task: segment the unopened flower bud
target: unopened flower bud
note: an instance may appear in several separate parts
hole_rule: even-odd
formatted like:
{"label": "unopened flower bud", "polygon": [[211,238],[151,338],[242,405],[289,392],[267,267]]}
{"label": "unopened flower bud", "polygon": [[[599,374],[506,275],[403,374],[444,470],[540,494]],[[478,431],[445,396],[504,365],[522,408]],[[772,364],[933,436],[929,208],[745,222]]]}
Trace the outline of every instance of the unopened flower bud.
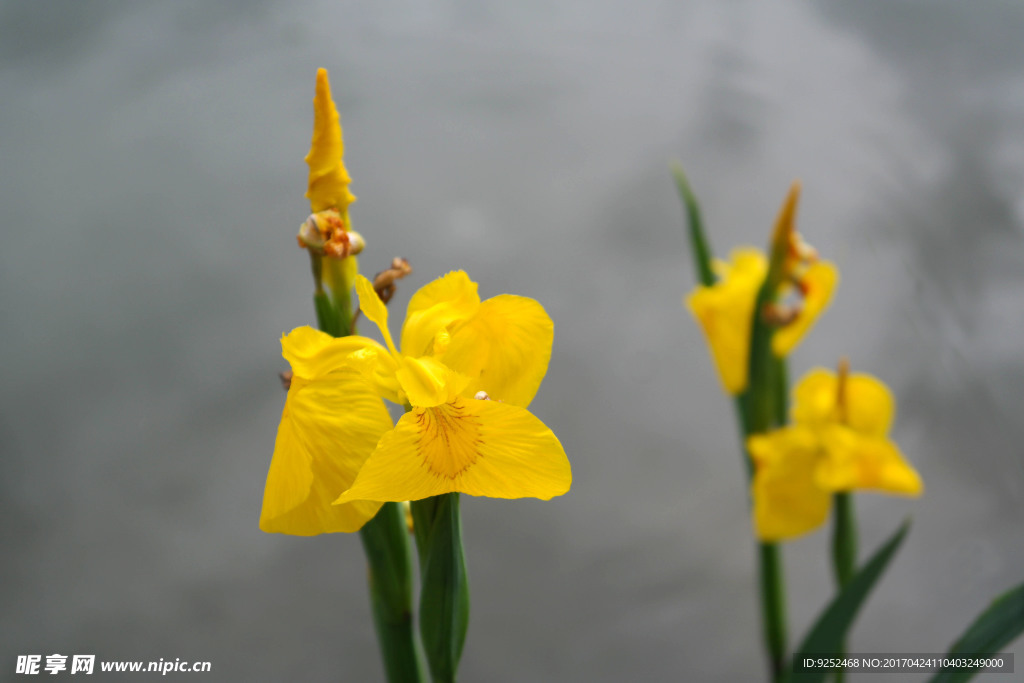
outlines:
{"label": "unopened flower bud", "polygon": [[317,219],[315,214],[311,214],[300,227],[297,238],[300,248],[305,248],[317,251],[322,250],[325,240],[323,233],[320,231]]}
{"label": "unopened flower bud", "polygon": [[326,256],[341,259],[360,253],[365,246],[365,241],[360,234],[348,229],[347,218],[335,209],[329,209],[310,215],[302,225],[297,236],[300,247],[319,252]]}

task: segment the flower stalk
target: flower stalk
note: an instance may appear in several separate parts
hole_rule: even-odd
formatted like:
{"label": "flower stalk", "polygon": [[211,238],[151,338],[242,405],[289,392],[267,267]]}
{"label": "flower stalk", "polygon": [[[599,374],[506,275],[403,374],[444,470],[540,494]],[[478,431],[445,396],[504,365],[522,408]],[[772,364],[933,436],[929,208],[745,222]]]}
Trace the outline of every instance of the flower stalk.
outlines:
{"label": "flower stalk", "polygon": [[[368,564],[368,587],[372,612],[388,683],[419,683],[425,680],[422,650],[417,638],[413,621],[413,575],[411,551],[404,511],[400,503],[384,503],[374,518],[367,522],[359,531]],[[344,325],[333,329],[351,329],[351,312],[346,319],[323,290],[319,288],[314,296],[318,325],[321,330],[333,336],[348,336],[333,333],[329,326],[344,318]]]}
{"label": "flower stalk", "polygon": [[[852,495],[848,492],[842,491],[833,494],[833,517],[834,521],[832,543],[833,568],[838,592],[842,591],[849,583],[855,573],[858,541],[856,521]],[[849,407],[847,403],[847,387],[849,375],[849,362],[845,357],[840,360],[837,379],[836,409],[839,424],[845,425],[849,424]],[[842,683],[845,679],[845,670],[840,668],[835,671],[835,683]],[[841,654],[847,650],[843,642]]]}
{"label": "flower stalk", "polygon": [[[773,326],[769,325],[764,313],[776,298],[778,288],[785,278],[785,265],[793,232],[800,186],[794,182],[778,216],[772,240],[768,273],[758,293],[755,305],[751,336],[748,386],[739,399],[746,405],[746,437],[769,431],[786,423],[788,380],[785,358],[773,355],[772,346]],[[764,640],[768,651],[772,682],[782,680],[788,669],[785,578],[780,547],[775,542],[761,542],[758,552]]]}
{"label": "flower stalk", "polygon": [[421,568],[420,630],[433,683],[454,683],[468,627],[470,601],[466,567],[462,541],[459,493],[449,493],[411,502],[414,530]]}
{"label": "flower stalk", "polygon": [[413,571],[404,511],[400,503],[385,503],[377,515],[363,526],[360,533],[369,568],[369,590],[375,627],[388,681],[392,683],[407,682],[416,683],[424,680],[421,650],[417,640],[413,622],[412,603],[413,594],[412,585]]}
{"label": "flower stalk", "polygon": [[[334,337],[346,337],[355,333],[351,291],[358,268],[355,255],[365,246],[362,237],[351,231],[348,207],[356,198],[347,190],[350,179],[343,161],[344,148],[339,115],[332,99],[326,70],[320,69],[317,74],[313,140],[306,159],[310,172],[307,195],[314,213],[303,223],[298,235],[299,245],[309,251],[314,282],[314,303],[319,329]],[[410,540],[401,503],[388,502],[382,505],[376,515],[359,529],[368,565],[368,587],[374,622],[387,679],[391,683],[419,683],[424,680],[421,649],[413,625],[413,574]]]}
{"label": "flower stalk", "polygon": [[[772,328],[761,314],[776,296],[776,290],[783,279],[786,258],[799,192],[799,185],[794,184],[778,219],[773,239],[768,273],[757,291],[753,313],[745,390],[739,392],[735,399],[737,417],[742,438],[745,468],[750,482],[753,478],[754,464],[746,448],[748,437],[786,423],[788,380],[785,359],[772,354]],[[758,549],[759,576],[763,637],[768,655],[772,681],[780,681],[785,676],[788,664],[785,578],[780,549],[774,542],[760,542]],[[697,201],[681,167],[675,163],[673,170],[678,190],[686,211],[691,247],[699,284],[706,288],[714,287],[716,279]]]}

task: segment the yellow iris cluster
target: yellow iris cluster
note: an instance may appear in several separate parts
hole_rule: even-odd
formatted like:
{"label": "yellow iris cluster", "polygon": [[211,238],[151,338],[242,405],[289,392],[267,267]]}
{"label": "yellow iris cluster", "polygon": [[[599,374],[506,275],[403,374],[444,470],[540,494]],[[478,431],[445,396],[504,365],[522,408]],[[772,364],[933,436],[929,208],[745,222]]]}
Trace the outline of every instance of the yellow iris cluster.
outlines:
{"label": "yellow iris cluster", "polygon": [[[818,527],[826,520],[833,493],[864,489],[904,495],[919,495],[923,488],[919,477],[887,436],[896,405],[886,385],[869,375],[840,373],[817,369],[806,375],[795,389],[791,423],[768,433],[751,435],[746,444],[755,469],[752,481],[753,521],[759,539],[769,542],[794,538]],[[778,359],[789,355],[828,305],[839,278],[837,267],[819,257],[792,229],[796,197],[795,188],[784,209],[775,238],[785,251],[777,293],[757,311],[758,298],[769,274],[769,258],[756,248],[735,249],[729,263],[717,261],[712,264],[717,280],[711,285],[697,287],[685,301],[703,331],[726,393],[740,396],[748,389],[752,331],[757,315],[772,329],[771,350]]]}
{"label": "yellow iris cluster", "polygon": [[895,412],[895,403],[891,393],[881,381],[867,374],[847,375],[843,367],[838,374],[819,368],[808,373],[794,390],[791,424],[769,433],[750,437],[746,445],[756,468],[752,486],[754,505],[754,520],[759,538],[765,541],[783,540],[804,534],[822,525],[827,518],[833,493],[866,490],[913,496],[920,495],[923,487],[917,472],[907,463],[896,445],[887,437]]}
{"label": "yellow iris cluster", "polygon": [[[343,146],[338,114],[330,95],[326,72],[320,69],[317,79],[313,144],[307,159],[310,169],[308,196],[314,213],[299,232],[299,244],[326,256],[324,270],[337,263],[339,288],[355,285],[362,314],[381,329],[385,344],[360,336],[335,337],[309,327],[298,328],[282,338],[283,357],[291,364],[292,375],[266,483],[260,527],[264,531],[300,535],[358,531],[385,502],[416,500],[452,492],[501,498],[535,497],[546,500],[569,491],[572,477],[569,461],[556,435],[527,409],[547,371],[553,339],[553,323],[537,300],[505,294],[481,302],[477,285],[462,271],[452,272],[420,289],[410,300],[397,349],[388,328],[388,310],[370,282],[356,273],[354,256],[332,252],[330,244],[351,244],[354,240],[347,208],[355,198],[348,190],[350,179],[342,161]],[[407,412],[394,425],[383,400],[404,406]]]}

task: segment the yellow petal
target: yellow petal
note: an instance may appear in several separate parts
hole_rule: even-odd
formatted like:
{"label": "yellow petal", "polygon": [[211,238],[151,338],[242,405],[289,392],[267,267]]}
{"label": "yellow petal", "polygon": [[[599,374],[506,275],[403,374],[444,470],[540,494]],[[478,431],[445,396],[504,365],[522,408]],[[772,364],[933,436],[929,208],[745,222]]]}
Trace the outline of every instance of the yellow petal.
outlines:
{"label": "yellow petal", "polygon": [[725,390],[731,394],[741,393],[746,387],[748,371],[750,337],[757,294],[767,272],[767,263],[763,254],[753,249],[740,249],[733,252],[731,265],[726,267],[719,265],[721,279],[710,287],[702,286],[696,288],[686,300],[687,305],[704,332]]}
{"label": "yellow petal", "polygon": [[846,424],[859,433],[881,437],[885,437],[888,433],[895,415],[895,401],[887,386],[876,378],[870,375],[857,373],[850,376],[847,381],[846,394]]}
{"label": "yellow petal", "polygon": [[309,167],[309,182],[306,197],[310,199],[313,213],[334,207],[344,214],[348,206],[357,199],[347,190],[351,180],[342,160],[344,148],[339,115],[332,98],[326,69],[318,69],[314,102],[314,127],[310,151],[305,160]]}
{"label": "yellow petal", "polygon": [[347,359],[351,354],[366,349],[382,352],[383,357],[388,357],[387,351],[377,342],[369,338],[358,336],[350,336],[337,338],[308,326],[304,326],[293,330],[281,339],[283,357],[288,361],[296,375],[312,379],[325,375],[347,364]]}
{"label": "yellow petal", "polygon": [[834,422],[839,418],[836,408],[838,395],[837,374],[825,368],[814,368],[802,377],[793,391],[794,402],[791,412],[793,421],[803,425],[811,426]]}
{"label": "yellow petal", "polygon": [[310,380],[297,376],[293,378],[281,420],[265,489],[260,525],[262,531],[308,536],[322,533],[355,531],[376,514],[379,503],[359,501],[344,505],[332,505],[333,501],[352,484],[358,471],[375,448],[381,436],[392,427],[387,410],[365,380],[354,370],[345,368],[320,379]]}
{"label": "yellow petal", "polygon": [[442,363],[432,358],[426,357],[419,359],[405,357],[402,361],[397,372],[397,378],[409,401],[412,406],[426,408],[448,402],[450,393],[449,389],[452,379],[452,371]]}
{"label": "yellow petal", "polygon": [[830,491],[870,490],[900,495],[917,496],[923,492],[923,485],[918,474],[906,461],[896,445],[887,439],[859,434],[848,428],[836,426],[822,431],[827,454],[819,463],[816,474],[819,485]]}
{"label": "yellow petal", "polygon": [[802,378],[794,391],[794,405],[791,416],[795,422],[808,425],[842,424],[862,434],[883,437],[888,433],[895,413],[895,400],[886,385],[871,375],[859,373],[850,375],[845,382],[844,408],[840,412],[837,374],[822,368],[816,368]]}
{"label": "yellow petal", "polygon": [[481,304],[476,285],[464,271],[451,272],[419,289],[411,298],[401,334],[401,348],[404,353],[417,357],[431,353],[436,335],[454,322],[470,317]]}
{"label": "yellow petal", "polygon": [[376,324],[380,330],[391,353],[397,358],[399,355],[388,328],[388,312],[386,306],[376,292],[371,282],[365,277],[361,275],[356,275],[356,289],[362,314],[368,319]]}
{"label": "yellow petal", "polygon": [[426,409],[416,408],[402,417],[394,429],[382,438],[376,450],[363,467],[351,489],[338,498],[339,502],[359,500],[392,501],[415,500],[451,492],[500,498],[534,497],[546,500],[569,491],[572,478],[570,464],[559,441],[550,429],[525,409],[493,401],[457,398],[453,402]]}
{"label": "yellow petal", "polygon": [[526,407],[534,397],[547,370],[553,341],[554,325],[542,306],[533,299],[511,295],[500,295],[483,302],[473,316],[452,326],[449,342],[441,358],[445,364],[470,379],[466,389],[467,396],[471,396],[482,390],[494,399],[515,405]]}
{"label": "yellow petal", "polygon": [[393,357],[380,345],[374,342],[374,347],[367,347],[354,352],[346,358],[346,365],[360,372],[371,385],[378,396],[397,404],[404,404],[405,400],[401,396],[401,389],[397,379],[397,373],[398,365]]}
{"label": "yellow petal", "polygon": [[801,279],[805,289],[802,307],[794,320],[776,331],[772,338],[772,347],[774,355],[781,357],[788,355],[797,345],[819,316],[827,307],[837,284],[839,275],[834,265],[826,261],[821,261],[810,265]]}
{"label": "yellow petal", "polygon": [[786,427],[767,434],[753,436],[748,439],[747,446],[756,467],[751,489],[754,504],[753,517],[757,535],[762,541],[771,542],[790,539],[806,533],[820,526],[827,519],[831,498],[830,493],[821,488],[816,481],[816,467],[821,457],[820,445],[813,431],[800,427]]}

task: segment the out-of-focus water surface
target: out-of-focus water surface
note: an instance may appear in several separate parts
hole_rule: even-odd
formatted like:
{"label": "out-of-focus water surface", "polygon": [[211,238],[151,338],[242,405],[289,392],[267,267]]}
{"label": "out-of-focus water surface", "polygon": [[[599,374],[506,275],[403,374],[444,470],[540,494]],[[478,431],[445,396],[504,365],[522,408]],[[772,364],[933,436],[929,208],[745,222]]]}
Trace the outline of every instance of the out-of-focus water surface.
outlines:
{"label": "out-of-focus water surface", "polygon": [[[574,490],[550,503],[466,498],[463,509],[474,609],[461,675],[467,681],[757,680],[763,673],[746,496],[730,402],[721,395],[703,342],[680,302],[694,280],[667,162],[682,159],[700,195],[714,245],[762,244],[791,178],[804,179],[800,229],[842,269],[843,281],[830,311],[791,359],[793,369],[834,364],[840,354],[891,383],[901,407],[893,435],[922,474],[928,491],[919,501],[857,496],[865,554],[912,514],[911,537],[860,618],[850,647],[859,652],[941,652],[994,594],[1024,579],[1024,359],[1024,9],[1006,2],[567,2],[175,2],[49,2],[0,4],[0,314],[3,318],[0,483],[0,677],[13,676],[16,654],[92,653],[103,659],[211,660],[214,681],[381,680],[358,536],[305,539],[264,535],[256,529],[264,479],[284,396],[278,384],[280,334],[312,320],[308,264],[293,235],[309,210],[304,195],[315,68],[328,67],[345,128],[356,227],[369,239],[362,267],[372,273],[401,253],[416,269],[392,307],[400,313],[413,289],[453,268],[465,268],[488,296],[508,291],[540,299],[557,323],[550,373],[531,409],[559,434],[574,464]],[[797,640],[831,592],[827,530],[786,546],[791,630]]]}

